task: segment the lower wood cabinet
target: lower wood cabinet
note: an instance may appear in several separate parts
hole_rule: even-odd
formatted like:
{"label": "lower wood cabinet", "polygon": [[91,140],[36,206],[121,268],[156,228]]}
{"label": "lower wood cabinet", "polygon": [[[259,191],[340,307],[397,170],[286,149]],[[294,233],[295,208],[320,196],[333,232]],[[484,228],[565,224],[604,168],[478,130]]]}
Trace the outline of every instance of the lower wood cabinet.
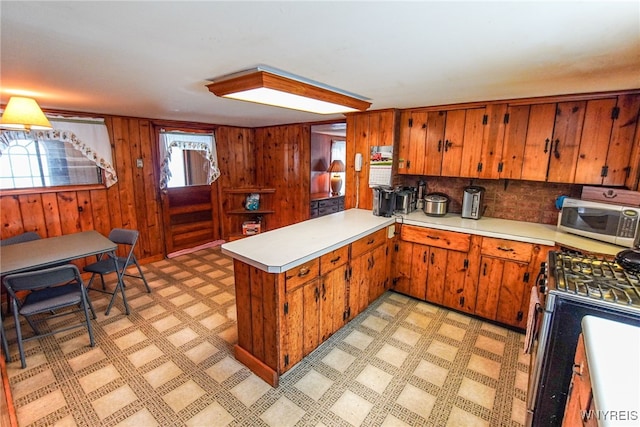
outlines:
{"label": "lower wood cabinet", "polygon": [[583,336],[584,335],[580,334],[576,349],[571,382],[569,388],[565,412],[562,424],[563,427],[598,427],[597,418],[592,415],[596,413],[594,403],[589,368],[587,363],[586,352]]}
{"label": "lower wood cabinet", "polygon": [[365,308],[388,288],[390,263],[389,242],[386,228],[282,273],[269,273],[234,259],[234,270],[236,285],[236,303],[238,315],[238,343],[235,348],[235,357],[263,379],[274,387],[278,385],[280,375],[290,369]]}
{"label": "lower wood cabinet", "polygon": [[527,243],[407,225],[402,225],[399,241],[394,246],[394,268],[392,274],[392,288],[398,292],[420,299],[520,328],[525,328],[527,315],[529,294],[541,262],[547,254],[540,246]]}

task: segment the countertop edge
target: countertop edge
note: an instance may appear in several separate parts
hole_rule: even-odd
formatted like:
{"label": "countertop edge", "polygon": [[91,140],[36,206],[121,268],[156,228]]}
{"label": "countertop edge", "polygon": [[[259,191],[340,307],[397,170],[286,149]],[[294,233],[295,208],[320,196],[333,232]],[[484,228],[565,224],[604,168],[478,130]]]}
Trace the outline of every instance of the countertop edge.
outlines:
{"label": "countertop edge", "polygon": [[[637,426],[640,421],[640,367],[638,363],[640,359],[640,327],[593,316],[587,315],[581,321],[594,402],[599,427],[608,427]],[[625,420],[620,417],[635,418]]]}

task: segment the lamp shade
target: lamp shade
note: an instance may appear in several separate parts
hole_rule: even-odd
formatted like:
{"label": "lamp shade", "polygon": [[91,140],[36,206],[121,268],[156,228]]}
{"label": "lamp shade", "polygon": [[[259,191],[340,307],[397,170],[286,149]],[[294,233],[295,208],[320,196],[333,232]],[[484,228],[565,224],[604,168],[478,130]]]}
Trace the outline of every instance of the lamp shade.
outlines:
{"label": "lamp shade", "polygon": [[38,130],[52,129],[53,128],[49,121],[44,114],[35,100],[31,98],[21,97],[14,96],[10,98],[7,104],[0,120],[0,127],[10,129],[30,131],[31,129]]}
{"label": "lamp shade", "polygon": [[366,98],[279,70],[264,66],[260,66],[255,68],[231,74],[214,79],[212,83],[207,85],[209,91],[220,97],[224,97],[321,114],[331,114],[366,110],[371,104]]}
{"label": "lamp shade", "polygon": [[328,172],[344,172],[345,170],[345,164],[340,160],[333,160],[328,170]]}

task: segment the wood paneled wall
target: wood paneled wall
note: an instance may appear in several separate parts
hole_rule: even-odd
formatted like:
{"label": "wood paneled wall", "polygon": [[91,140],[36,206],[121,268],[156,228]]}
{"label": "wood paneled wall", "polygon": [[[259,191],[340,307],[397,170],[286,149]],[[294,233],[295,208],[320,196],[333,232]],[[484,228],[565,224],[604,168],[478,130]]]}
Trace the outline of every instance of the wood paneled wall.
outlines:
{"label": "wood paneled wall", "polygon": [[306,124],[299,124],[255,129],[256,149],[256,184],[261,187],[268,187],[275,188],[272,205],[275,211],[267,220],[269,224],[269,229],[278,228],[308,219],[310,215],[310,142],[311,138],[310,125]]}
{"label": "wood paneled wall", "polygon": [[[399,131],[398,110],[380,110],[371,112],[347,114],[346,164],[345,209],[355,208],[372,209],[373,194],[368,184],[371,146],[393,146]],[[362,171],[357,173],[354,167],[355,153],[361,153],[363,158]],[[393,175],[396,175],[396,167],[394,164]],[[394,146],[394,157],[398,149]]]}
{"label": "wood paneled wall", "polygon": [[[160,209],[157,196],[157,171],[150,120],[119,117],[104,117],[112,145],[113,163],[118,175],[118,183],[109,188],[73,189],[68,188],[50,189],[40,193],[12,191],[4,191],[0,196],[0,214],[2,221],[1,238],[6,238],[28,231],[34,231],[44,238],[94,229],[107,236],[111,228],[120,227],[137,229],[141,232],[135,254],[141,259],[160,259],[163,254],[163,236]],[[137,158],[143,159],[143,168],[135,167]],[[78,264],[84,265],[81,259]]]}
{"label": "wood paneled wall", "polygon": [[[153,128],[154,124],[150,119],[108,116],[104,119],[112,143],[113,163],[118,175],[118,183],[107,189],[103,187],[50,189],[37,193],[30,191],[3,191],[0,195],[0,218],[2,222],[0,238],[6,238],[28,231],[34,231],[44,238],[94,229],[105,235],[114,227],[134,228],[141,232],[135,255],[143,261],[162,259],[165,254],[162,208],[158,184],[159,175],[157,142]],[[255,165],[254,130],[230,127],[218,127],[216,131],[217,151],[222,174],[217,183],[218,188],[251,185],[255,182]],[[174,127],[192,127],[197,124],[173,122]],[[216,209],[216,220],[225,225],[225,217],[217,214],[221,209]],[[217,191],[216,201],[221,208],[223,202],[221,192]],[[143,159],[143,168],[135,167],[138,158]],[[85,263],[81,259],[78,263],[82,267]]]}

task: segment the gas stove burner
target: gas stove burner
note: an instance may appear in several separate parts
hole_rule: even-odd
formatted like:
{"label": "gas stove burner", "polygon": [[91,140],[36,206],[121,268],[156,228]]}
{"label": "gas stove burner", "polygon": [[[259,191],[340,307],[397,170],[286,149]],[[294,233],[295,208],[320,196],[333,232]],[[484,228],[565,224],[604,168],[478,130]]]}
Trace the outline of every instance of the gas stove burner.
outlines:
{"label": "gas stove burner", "polygon": [[550,258],[551,266],[555,280],[556,290],[585,298],[601,300],[608,303],[621,304],[640,308],[640,276],[632,271],[626,269],[615,262],[593,256],[570,253],[556,252]]}

